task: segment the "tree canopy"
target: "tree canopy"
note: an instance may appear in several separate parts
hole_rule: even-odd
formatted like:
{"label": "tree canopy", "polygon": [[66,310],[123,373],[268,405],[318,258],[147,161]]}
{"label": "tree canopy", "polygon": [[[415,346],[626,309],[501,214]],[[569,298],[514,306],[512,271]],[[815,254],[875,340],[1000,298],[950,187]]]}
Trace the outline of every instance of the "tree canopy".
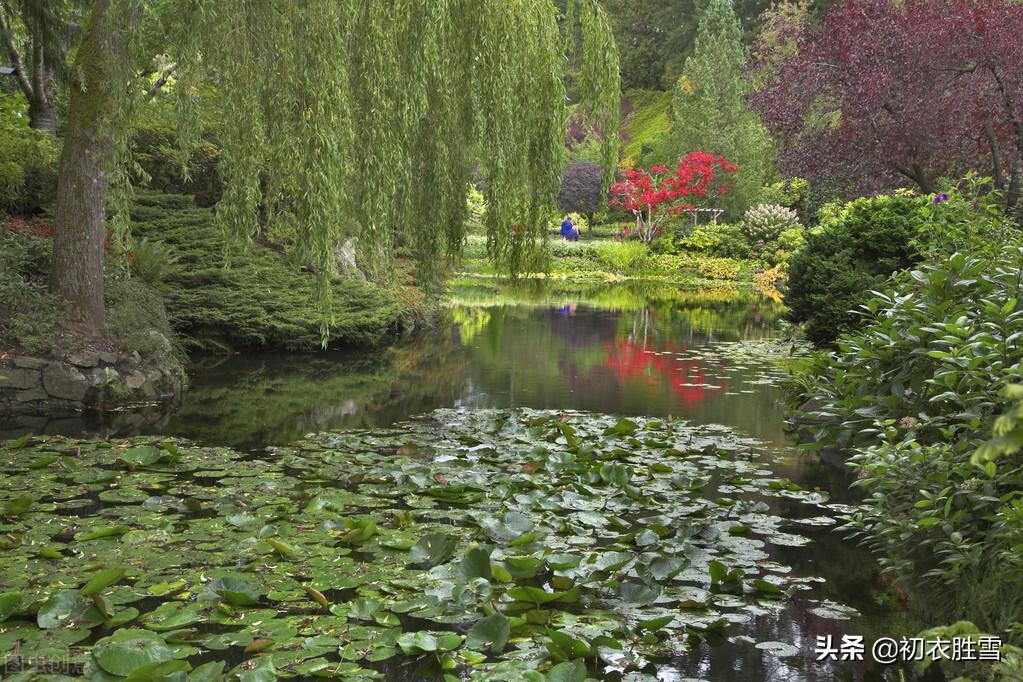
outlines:
{"label": "tree canopy", "polygon": [[773,150],[771,141],[757,114],[749,108],[746,99],[750,84],[743,69],[748,54],[742,42],[742,28],[729,0],[710,0],[700,19],[699,28],[692,52],[686,61],[682,75],[676,83],[672,108],[672,146],[677,157],[694,150],[701,150],[725,157],[740,168],[734,177],[735,189],[724,200],[733,217],[740,215],[763,185],[771,179]]}
{"label": "tree canopy", "polygon": [[[565,44],[551,0],[397,0],[388,3],[351,0],[276,1],[178,0],[147,4],[126,0],[91,1],[72,73],[71,106],[57,201],[54,288],[77,305],[88,328],[99,329],[102,313],[101,253],[105,184],[125,177],[130,121],[151,95],[154,76],[173,70],[173,89],[183,146],[196,137],[196,99],[211,88],[223,125],[221,171],[227,183],[217,216],[224,227],[239,238],[251,237],[259,210],[272,217],[277,206],[286,205],[299,227],[299,240],[317,270],[330,273],[336,244],[355,236],[365,256],[384,259],[398,240],[410,245],[426,267],[442,252],[455,252],[462,245],[466,185],[475,170],[487,191],[488,209],[484,223],[491,255],[513,272],[541,254],[547,220],[560,186],[565,118]],[[582,105],[606,130],[616,129],[619,103],[618,60],[610,23],[595,0],[572,0],[570,17],[578,21],[582,64],[576,83]],[[615,136],[608,135],[604,159],[616,159]]]}
{"label": "tree canopy", "polygon": [[[929,193],[940,176],[956,176],[970,168],[987,168],[1010,206],[1018,202],[1023,144],[1023,59],[1019,37],[1023,30],[1023,5],[1009,0],[959,0],[949,3],[921,0],[893,3],[886,0],[851,0],[828,11],[820,26],[784,19],[770,35],[773,39],[756,50],[757,63],[769,67],[752,101],[781,143],[780,161],[785,170],[854,195],[893,188],[910,181]],[[781,34],[789,49],[779,61],[777,38]]]}

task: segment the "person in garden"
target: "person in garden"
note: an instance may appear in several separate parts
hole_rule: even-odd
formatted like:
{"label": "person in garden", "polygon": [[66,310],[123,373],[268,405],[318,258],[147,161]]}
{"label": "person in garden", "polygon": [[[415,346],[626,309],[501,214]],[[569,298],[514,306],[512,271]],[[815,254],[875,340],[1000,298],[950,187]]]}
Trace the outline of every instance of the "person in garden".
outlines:
{"label": "person in garden", "polygon": [[578,241],[579,237],[579,232],[573,223],[570,217],[566,216],[561,226],[561,236],[565,239],[571,241]]}

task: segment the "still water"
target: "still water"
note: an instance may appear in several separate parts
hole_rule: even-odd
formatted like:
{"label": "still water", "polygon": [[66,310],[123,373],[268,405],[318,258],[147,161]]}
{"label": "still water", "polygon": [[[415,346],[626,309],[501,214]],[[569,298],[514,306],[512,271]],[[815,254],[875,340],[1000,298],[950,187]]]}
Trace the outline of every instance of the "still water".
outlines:
{"label": "still water", "polygon": [[[190,387],[178,411],[142,423],[126,414],[106,423],[65,424],[61,429],[106,436],[145,432],[186,437],[204,444],[255,450],[291,442],[310,432],[385,426],[441,407],[470,409],[522,407],[677,419],[724,426],[761,441],[770,453],[765,462],[773,476],[789,479],[807,491],[826,491],[832,503],[854,503],[847,473],[793,447],[784,429],[784,364],[799,350],[783,339],[779,303],[733,290],[696,291],[664,287],[645,289],[614,285],[568,291],[475,284],[454,287],[446,321],[429,334],[386,350],[308,354],[257,354],[193,357]],[[818,636],[862,635],[868,643],[877,637],[909,635],[918,630],[889,611],[873,557],[832,526],[800,522],[820,514],[820,509],[793,499],[763,497],[772,513],[792,520],[791,532],[813,539],[804,546],[769,545],[770,561],[791,567],[794,578],[816,578],[813,596],[852,608],[846,620],[814,614],[813,603],[799,597],[731,626],[729,644],[681,651],[672,665],[658,670],[660,680],[763,681],[886,680],[899,678],[868,663],[820,663],[813,652]],[[796,653],[779,657],[754,645],[777,641],[795,647]]]}
{"label": "still water", "polygon": [[723,424],[770,443],[784,444],[782,395],[776,385],[784,372],[760,351],[764,341],[778,337],[779,306],[772,301],[727,292],[704,294],[671,290],[645,294],[621,287],[598,298],[583,293],[552,295],[543,291],[508,291],[465,288],[456,290],[448,322],[426,337],[387,351],[310,354],[258,354],[195,358],[190,387],[180,410],[161,431],[219,445],[250,447],[287,443],[311,431],[380,426],[440,407],[571,409],[626,415],[684,418],[702,424]]}
{"label": "still water", "polygon": [[[809,490],[829,491],[832,502],[852,502],[847,474],[792,446],[784,429],[783,365],[792,349],[782,338],[778,303],[733,291],[701,292],[661,288],[652,291],[618,286],[571,292],[513,288],[460,286],[453,293],[448,322],[426,337],[386,351],[302,355],[272,354],[196,358],[191,387],[180,410],[158,430],[212,444],[248,448],[287,443],[313,431],[382,426],[441,407],[574,409],[630,416],[672,417],[702,424],[722,424],[766,443],[772,451],[771,470]],[[867,664],[818,664],[814,651],[817,636],[863,635],[868,643],[878,636],[904,634],[887,608],[874,597],[882,592],[873,558],[832,527],[798,526],[795,531],[814,540],[805,547],[772,547],[771,560],[794,567],[795,574],[820,578],[815,596],[853,607],[859,614],[846,621],[819,617],[798,597],[783,610],[759,615],[732,629],[733,643],[713,648],[705,646],[679,656],[670,673],[661,672],[661,679],[776,680],[890,679]],[[813,507],[768,497],[772,512],[793,519],[813,515]],[[774,640],[796,646],[798,655],[777,657],[751,645]]]}

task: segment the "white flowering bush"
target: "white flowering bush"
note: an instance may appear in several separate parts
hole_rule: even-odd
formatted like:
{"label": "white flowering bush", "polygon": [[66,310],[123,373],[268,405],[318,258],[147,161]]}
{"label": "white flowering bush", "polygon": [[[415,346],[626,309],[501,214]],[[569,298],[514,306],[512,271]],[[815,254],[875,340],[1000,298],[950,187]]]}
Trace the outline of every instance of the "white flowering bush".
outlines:
{"label": "white flowering bush", "polygon": [[794,210],[776,204],[760,204],[749,209],[745,214],[741,225],[743,232],[750,242],[755,244],[760,241],[769,242],[776,240],[783,231],[800,227],[798,216]]}

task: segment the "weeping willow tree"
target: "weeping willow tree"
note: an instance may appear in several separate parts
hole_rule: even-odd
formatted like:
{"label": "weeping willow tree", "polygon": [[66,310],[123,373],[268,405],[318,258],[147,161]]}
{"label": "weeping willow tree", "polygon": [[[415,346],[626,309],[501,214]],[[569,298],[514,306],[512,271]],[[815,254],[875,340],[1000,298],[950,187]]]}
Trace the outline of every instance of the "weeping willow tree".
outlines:
{"label": "weeping willow tree", "polygon": [[[275,205],[286,202],[299,227],[298,244],[320,273],[332,272],[335,246],[352,236],[374,258],[387,259],[399,241],[412,247],[423,269],[462,248],[466,185],[472,176],[481,180],[488,203],[485,224],[490,256],[514,273],[543,259],[548,221],[561,178],[566,103],[564,35],[580,35],[584,64],[579,77],[583,104],[608,127],[618,125],[618,59],[610,24],[595,0],[571,0],[565,34],[550,0],[93,0],[73,66],[70,110],[58,184],[53,289],[73,303],[83,330],[99,334],[103,324],[102,265],[106,210],[123,191],[131,120],[151,92],[152,75],[174,67],[173,97],[183,150],[197,137],[195,110],[198,93],[213,91],[223,126],[221,169],[227,185],[216,215],[226,231],[243,240],[258,230],[257,214],[273,215]],[[616,158],[612,140],[605,151],[609,172]]]}

